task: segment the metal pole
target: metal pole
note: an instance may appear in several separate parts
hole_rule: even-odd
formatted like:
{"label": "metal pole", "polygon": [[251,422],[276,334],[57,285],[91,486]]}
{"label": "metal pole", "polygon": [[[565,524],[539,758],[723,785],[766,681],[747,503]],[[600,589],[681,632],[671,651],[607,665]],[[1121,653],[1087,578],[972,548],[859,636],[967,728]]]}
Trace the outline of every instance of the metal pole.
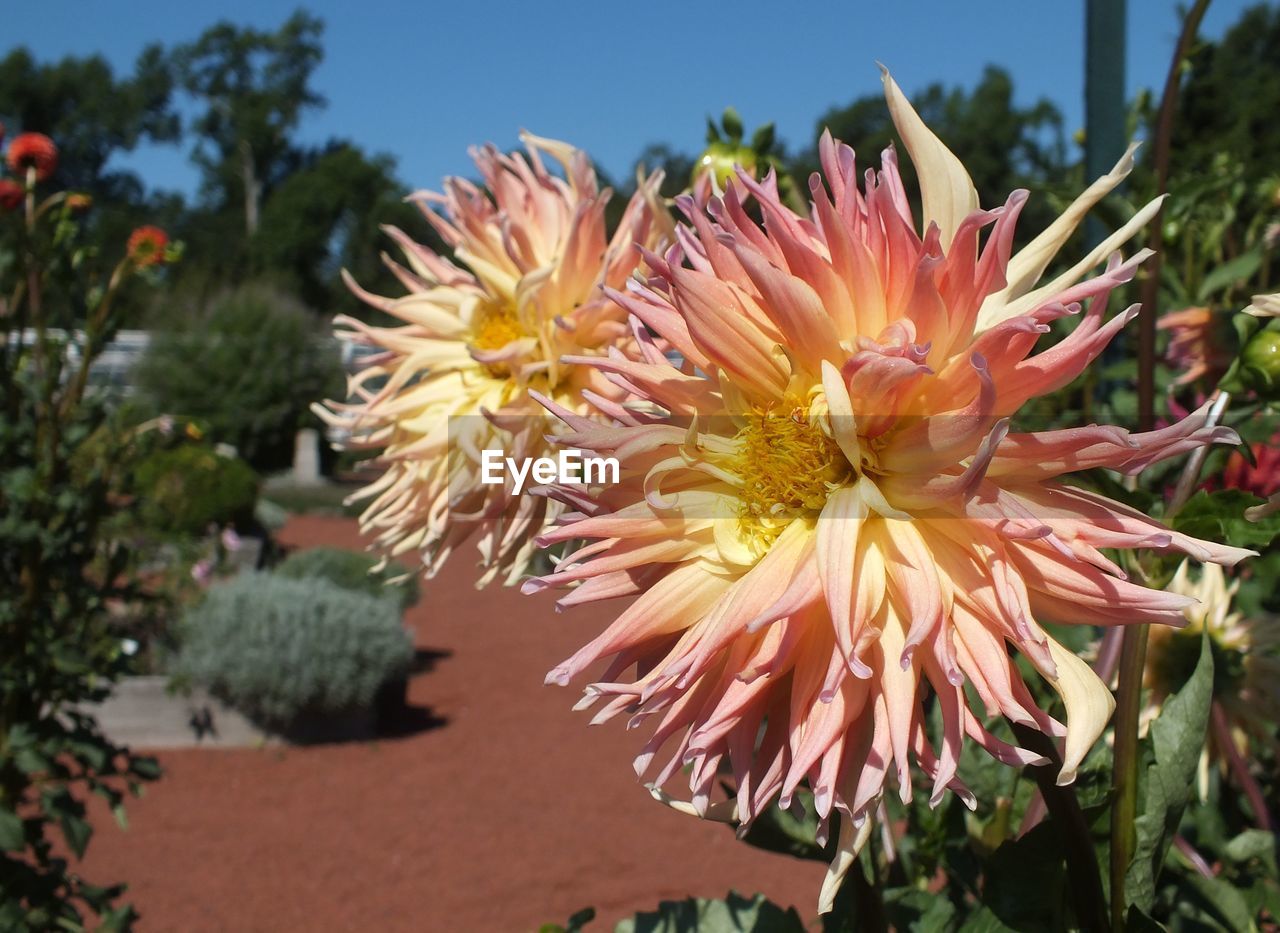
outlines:
{"label": "metal pole", "polygon": [[[1109,171],[1126,149],[1126,0],[1086,0],[1085,103],[1085,183],[1089,183]],[[1086,225],[1086,236],[1090,245],[1100,242],[1105,234],[1099,222],[1091,218]]]}

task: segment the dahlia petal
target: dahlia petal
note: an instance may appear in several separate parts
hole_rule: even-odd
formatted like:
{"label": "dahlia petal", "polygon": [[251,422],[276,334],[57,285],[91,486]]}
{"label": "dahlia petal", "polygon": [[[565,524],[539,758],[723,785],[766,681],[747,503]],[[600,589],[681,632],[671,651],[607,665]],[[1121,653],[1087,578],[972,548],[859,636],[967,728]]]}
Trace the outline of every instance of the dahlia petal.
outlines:
{"label": "dahlia petal", "polygon": [[1088,664],[1051,638],[1049,646],[1057,671],[1056,678],[1045,674],[1046,678],[1063,699],[1067,713],[1067,733],[1063,756],[1063,764],[1056,782],[1060,785],[1073,783],[1080,765],[1103,731],[1115,707],[1115,700],[1110,691]]}
{"label": "dahlia petal", "polygon": [[978,208],[978,196],[970,177],[959,160],[922,121],[887,70],[882,67],[882,77],[890,114],[919,174],[923,209],[923,223],[937,222],[941,234],[941,243],[944,248],[950,247],[952,237],[966,216]]}
{"label": "dahlia petal", "polygon": [[829,914],[834,907],[834,902],[846,875],[857,860],[858,856],[870,837],[873,826],[872,820],[864,818],[859,824],[850,818],[841,819],[837,854],[825,874],[820,893],[818,907],[819,914]]}
{"label": "dahlia petal", "polygon": [[1026,246],[1010,259],[1007,271],[1008,285],[1000,292],[990,296],[983,304],[981,329],[988,329],[1010,315],[1002,315],[996,310],[1006,308],[1011,301],[1029,292],[1093,207],[1120,184],[1133,169],[1134,155],[1140,144],[1132,142],[1115,166],[1105,175],[1095,181],[1052,223]]}

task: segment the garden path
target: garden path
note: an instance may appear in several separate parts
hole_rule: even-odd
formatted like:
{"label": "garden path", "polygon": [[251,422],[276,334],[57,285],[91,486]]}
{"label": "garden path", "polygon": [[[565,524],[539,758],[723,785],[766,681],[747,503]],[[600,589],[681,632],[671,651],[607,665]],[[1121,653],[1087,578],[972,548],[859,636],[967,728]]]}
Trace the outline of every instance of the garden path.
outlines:
{"label": "garden path", "polygon": [[[475,592],[460,553],[453,573],[423,586],[424,598],[407,616],[423,656],[436,659],[410,682],[409,702],[417,711],[400,736],[371,742],[311,747],[161,752],[166,777],[129,806],[130,829],[121,832],[101,810],[83,874],[91,880],[126,879],[144,931],[413,931],[525,933],[591,904],[599,914],[588,930],[609,933],[617,920],[663,899],[761,892],[812,920],[824,866],[758,850],[736,842],[728,828],[679,815],[652,802],[630,768],[642,738],[616,722],[588,729],[588,715],[570,712],[577,690],[542,686],[543,675],[597,631],[612,609],[587,607],[556,616],[547,597],[522,597],[512,590]],[[282,533],[288,545],[361,547],[353,520],[299,516]]]}

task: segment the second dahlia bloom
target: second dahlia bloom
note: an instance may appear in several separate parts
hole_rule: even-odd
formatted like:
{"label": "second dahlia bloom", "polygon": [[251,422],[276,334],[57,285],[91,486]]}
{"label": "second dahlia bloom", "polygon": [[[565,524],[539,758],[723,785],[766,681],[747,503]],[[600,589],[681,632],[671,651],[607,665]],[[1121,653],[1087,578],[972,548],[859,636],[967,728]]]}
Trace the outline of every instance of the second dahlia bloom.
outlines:
{"label": "second dahlia bloom", "polygon": [[[1042,759],[988,732],[983,717],[998,715],[1064,740],[1060,782],[1069,782],[1110,717],[1112,694],[1088,666],[1051,636],[1042,623],[1117,625],[1142,622],[1180,624],[1191,599],[1131,580],[1103,551],[1158,547],[1230,564],[1251,552],[1191,539],[1128,507],[1063,481],[1066,474],[1099,466],[1129,473],[1205,444],[1235,440],[1232,430],[1206,426],[1206,408],[1165,429],[1139,434],[1101,425],[1037,433],[1014,433],[1008,418],[1027,401],[1071,383],[1137,310],[1107,318],[1107,296],[1145,256],[1107,258],[1154,214],[1154,203],[1081,260],[1043,284],[1043,272],[1092,206],[1125,177],[1129,155],[1014,257],[1013,228],[1028,193],[984,211],[959,160],[928,130],[886,74],[888,107],[921,179],[924,222],[917,224],[891,148],[862,182],[852,150],[824,136],[809,217],[785,207],[771,176],[759,182],[743,172],[704,212],[686,200],[687,226],[647,280],[617,298],[633,313],[637,353],[585,361],[633,396],[606,427],[548,401],[572,429],[560,442],[620,460],[623,481],[595,495],[574,486],[548,490],[575,510],[540,542],[588,541],[525,591],[572,586],[560,606],[639,595],[604,632],[547,676],[561,685],[604,662],[580,706],[600,705],[595,722],[626,713],[631,724],[654,726],[635,767],[659,789],[689,766],[689,809],[706,815],[723,768],[736,778],[736,800],[713,806],[749,823],[775,800],[786,806],[803,780],[811,784],[820,818],[841,811],[841,853],[823,889],[824,911],[871,825],[870,817],[888,784],[909,800],[915,771],[927,778],[933,803],[950,787],[972,800],[956,776],[962,743],[973,742],[1015,767]],[[1039,708],[1009,649],[1014,649],[1063,697],[1066,724]],[[1033,352],[1052,321],[1075,317],[1076,329],[1055,346]],[[926,727],[926,698],[932,694],[943,724],[936,745]]]}
{"label": "second dahlia bloom", "polygon": [[[524,136],[528,154],[503,154],[492,147],[472,151],[484,188],[460,178],[448,179],[443,194],[422,193],[414,198],[454,255],[443,257],[394,228],[387,231],[403,252],[408,266],[388,263],[409,293],[397,299],[374,296],[347,279],[359,298],[401,322],[398,326],[374,326],[346,316],[337,320],[347,338],[373,351],[366,366],[351,380],[352,403],[332,402],[318,413],[349,434],[348,447],[376,451],[383,475],[355,497],[370,500],[360,521],[389,555],[420,551],[429,576],[434,574],[457,545],[476,534],[483,568],[482,585],[502,574],[511,583],[524,573],[535,550],[533,537],[560,513],[560,503],[516,494],[510,476],[498,486],[482,483],[483,452],[499,451],[517,460],[539,457],[550,450],[545,436],[560,424],[529,396],[533,390],[583,412],[594,390],[601,400],[621,394],[595,370],[562,362],[565,355],[600,355],[628,334],[624,312],[603,290],[621,286],[640,261],[640,243],[653,245],[667,227],[656,198],[660,175],[641,183],[611,240],[606,234],[604,207],[612,192],[600,189],[587,156],[565,143]],[[563,168],[563,177],[549,170],[543,159],[549,156]]]}

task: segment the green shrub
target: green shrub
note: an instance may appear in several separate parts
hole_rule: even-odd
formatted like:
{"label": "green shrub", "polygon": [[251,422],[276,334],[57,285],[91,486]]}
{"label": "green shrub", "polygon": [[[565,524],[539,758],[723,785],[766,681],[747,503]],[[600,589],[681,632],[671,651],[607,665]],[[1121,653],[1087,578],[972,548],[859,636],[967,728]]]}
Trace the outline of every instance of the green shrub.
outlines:
{"label": "green shrub", "polygon": [[[403,610],[417,602],[419,594],[416,575],[406,575],[403,567],[393,563],[375,573],[370,572],[379,561],[369,554],[336,548],[319,547],[293,552],[275,570],[277,575],[290,579],[323,579],[347,590],[363,593],[382,598],[393,597]],[[394,583],[387,582],[398,577],[402,578]]]}
{"label": "green shrub", "polygon": [[194,444],[183,444],[176,447],[154,451],[139,462],[134,475],[134,490],[138,499],[138,517],[145,527],[158,531],[186,535],[201,535],[212,525],[234,524],[243,527],[252,522],[258,493],[258,476],[247,463],[237,458],[223,456],[211,448]]}
{"label": "green shrub", "polygon": [[400,623],[400,610],[396,602],[346,590],[325,581],[288,579],[256,572],[211,587],[203,601],[187,613],[183,621],[183,642],[172,671],[180,678],[198,683],[268,728],[286,728],[305,713],[331,715],[369,708],[380,686],[407,672],[413,653],[412,640]]}
{"label": "green shrub", "polygon": [[342,376],[337,348],[319,323],[319,317],[287,294],[263,285],[247,285],[222,295],[200,314],[175,319],[172,329],[157,333],[137,369],[138,384],[160,410],[202,422],[212,440],[231,444],[258,470],[286,468],[292,461],[295,431],[315,423],[308,406],[315,400],[340,394]]}

